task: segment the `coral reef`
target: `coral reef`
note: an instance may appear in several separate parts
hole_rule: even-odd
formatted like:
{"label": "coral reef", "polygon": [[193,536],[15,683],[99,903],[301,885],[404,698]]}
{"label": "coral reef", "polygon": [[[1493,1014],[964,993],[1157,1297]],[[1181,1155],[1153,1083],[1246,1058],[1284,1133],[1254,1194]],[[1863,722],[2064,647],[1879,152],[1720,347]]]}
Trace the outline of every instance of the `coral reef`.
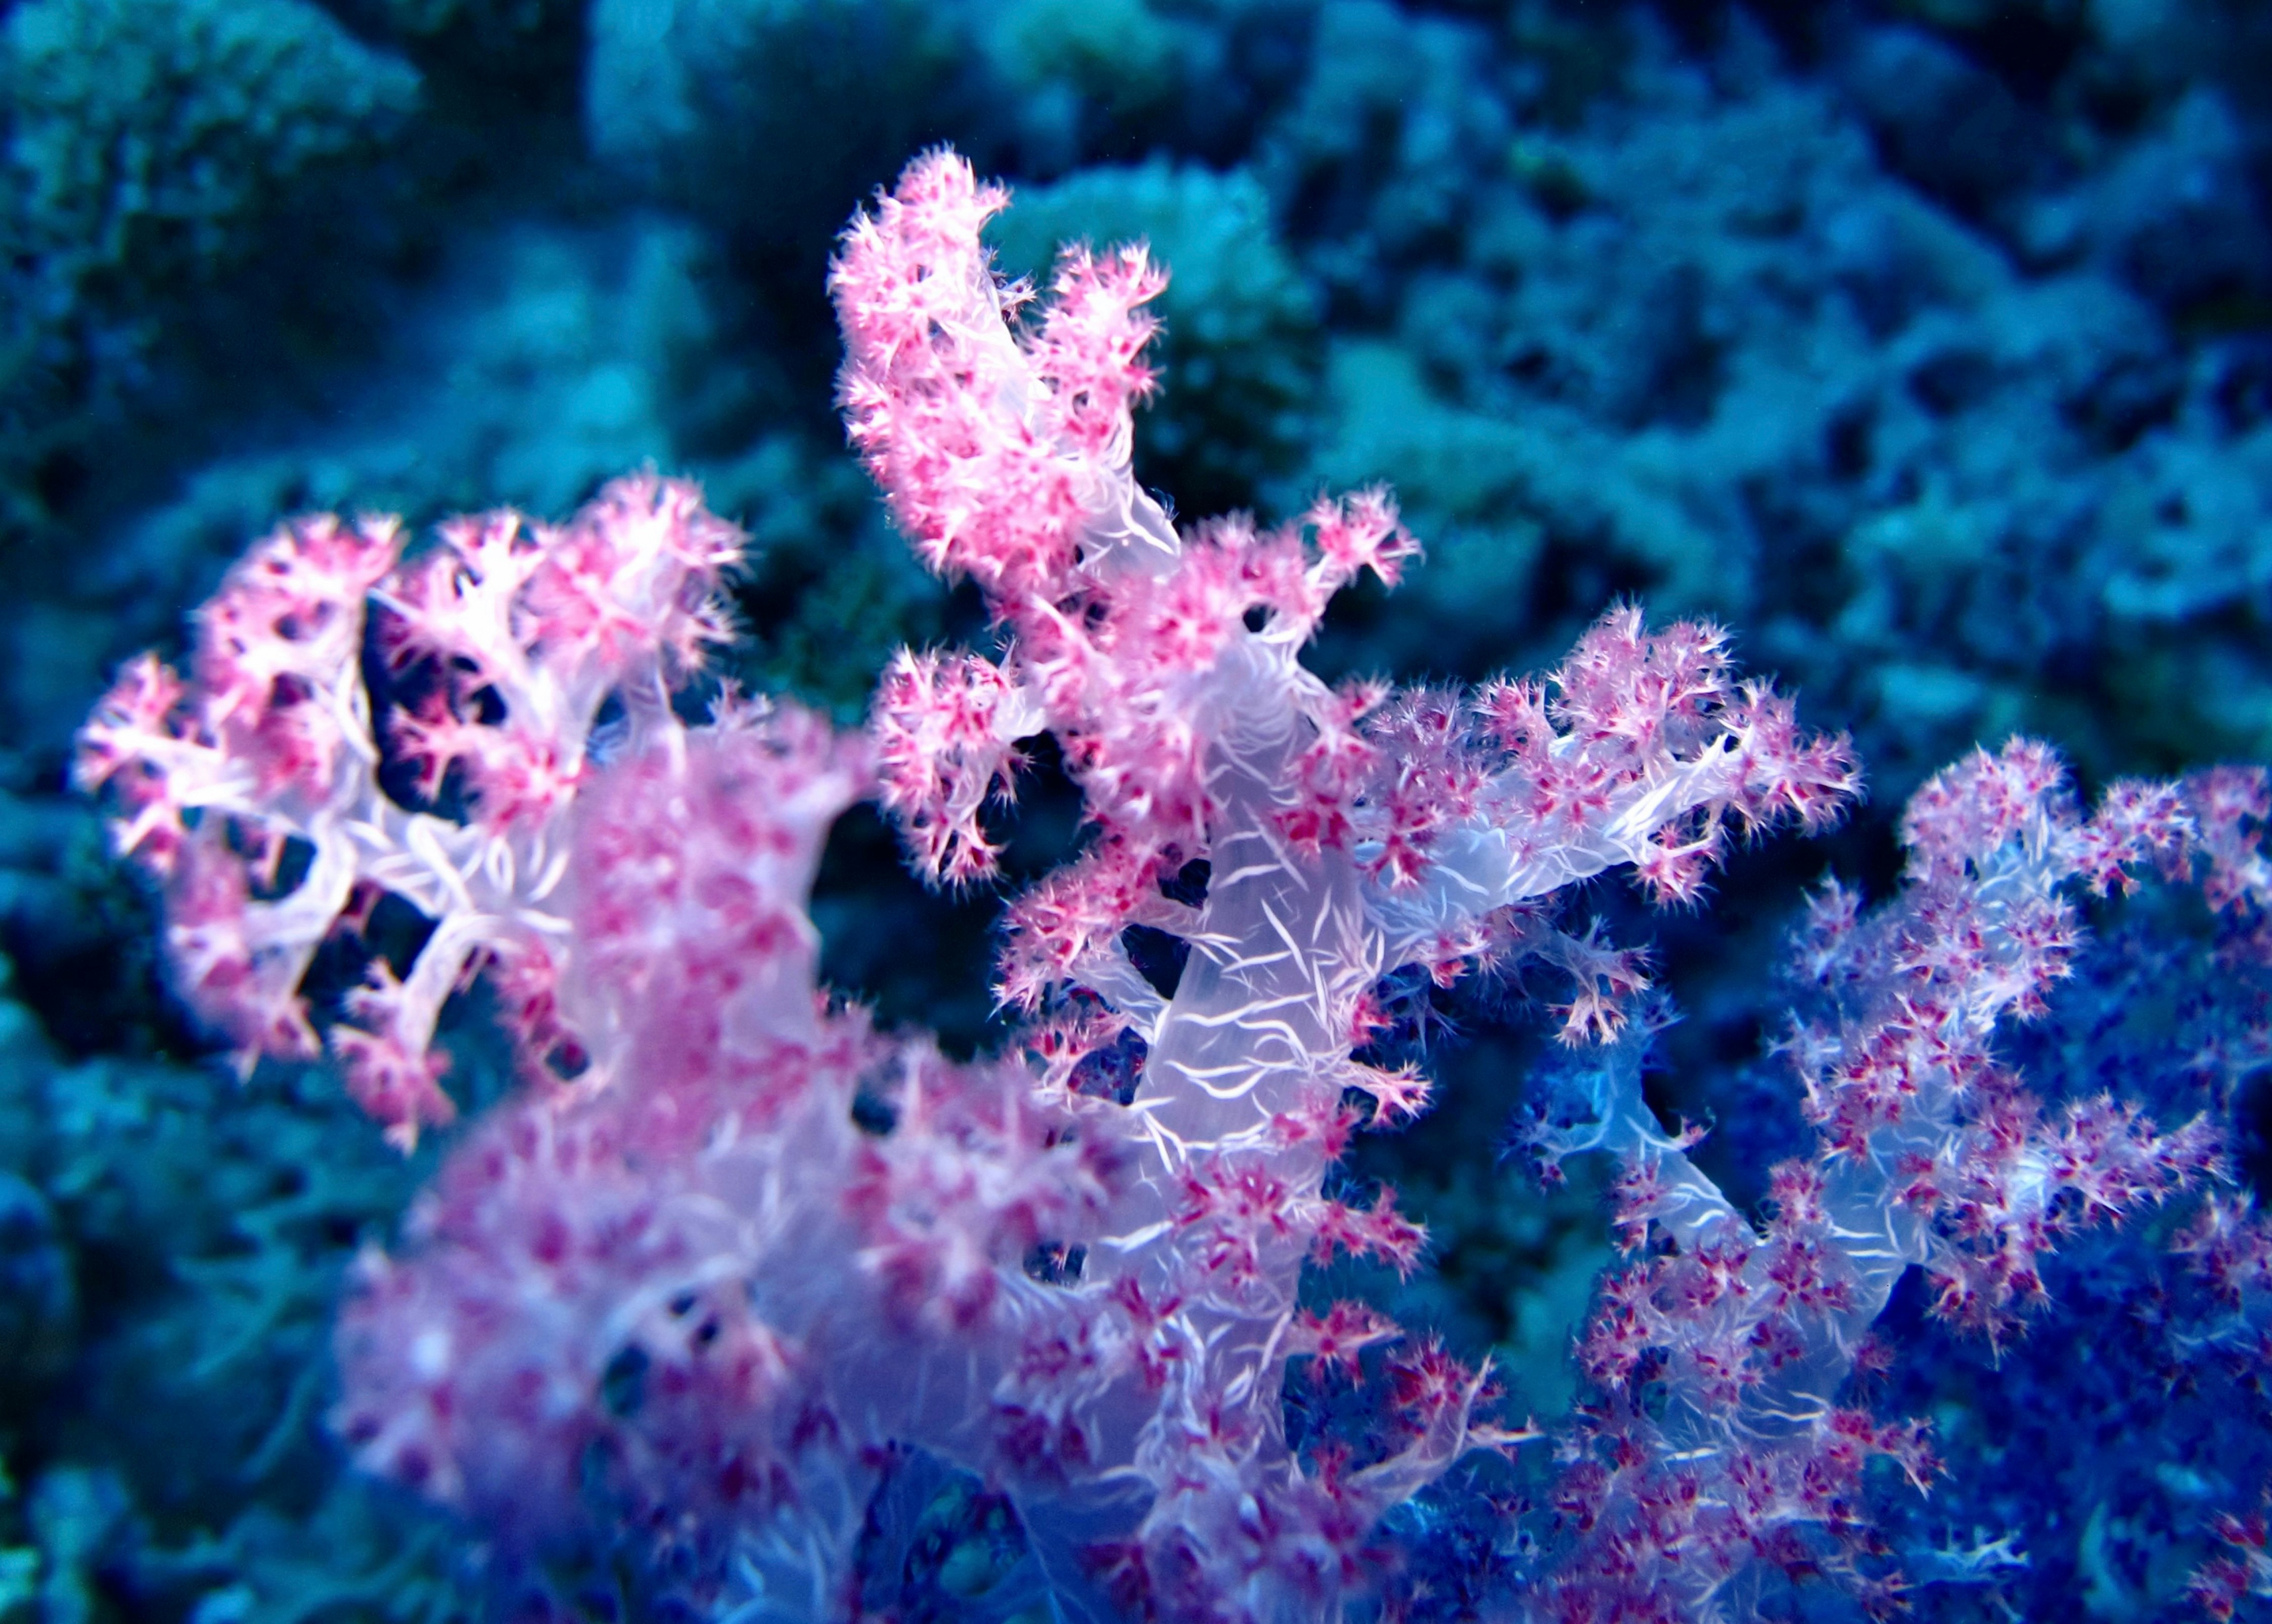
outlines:
{"label": "coral reef", "polygon": [[[1715,1124],[1691,1156],[1753,1217],[1810,1132],[1777,1041],[1810,994],[1760,979],[1826,864],[1877,900],[1895,895],[1899,808],[1942,765],[2021,730],[2055,741],[2083,785],[2272,756],[2272,25],[2244,0],[20,0],[0,14],[1,588],[0,690],[0,1613],[88,1620],[459,1619],[496,1605],[496,1575],[461,1532],[348,1471],[319,1421],[338,1390],[321,1339],[355,1250],[400,1236],[406,1204],[463,1126],[401,1164],[340,1100],[336,1074],[268,1063],[236,1085],[157,969],[156,906],[64,783],[70,735],[125,658],[190,647],[188,612],[282,515],[399,511],[412,531],[500,502],[563,519],[629,468],[691,476],[751,542],[719,670],[853,724],[895,647],[986,647],[987,606],[914,562],[826,410],[839,348],[821,290],[835,230],[916,149],[951,138],[1017,192],[993,240],[1007,268],[1046,278],[1053,240],[1148,241],[1167,266],[1160,395],[1136,415],[1137,477],[1195,521],[1247,506],[1267,530],[1332,490],[1394,483],[1427,566],[1338,597],[1309,656],[1322,676],[1460,679],[1546,667],[1619,597],[1720,621],[1870,763],[1869,796],[1845,834],[1736,853],[1705,911],[1657,915],[1598,884],[1585,898],[1619,940],[1659,942],[1655,974],[1688,1018],[1657,1033],[1640,1084],[1655,1110]],[[1913,1276],[1880,1320],[1893,1359],[1856,1388],[1881,1417],[1932,1415],[1947,1474],[1923,1501],[1878,1468],[1858,1491],[1920,1617],[2184,1616],[2265,1607],[2261,1381],[2245,1352],[2264,1289],[2232,1224],[2187,1205],[2074,1240],[2040,1271],[2056,1319],[1991,1352],[1935,1328]],[[1442,1083],[1435,1117],[1359,1145],[1335,1192],[1394,1183],[1436,1245],[1413,1279],[1342,1259],[1304,1290],[1365,1300],[1500,1377],[1551,1427],[1588,1393],[1568,1351],[1614,1241],[1607,1168],[1541,1193],[1489,1154],[1516,1103],[1558,1087],[1553,1044],[1509,996],[1398,984],[1374,1058],[1426,1060]],[[2072,977],[1995,1044],[2053,1111],[2120,1080],[2171,1127],[2207,1052],[2231,1073],[2231,1201],[2267,1178],[2256,988],[2224,922],[2157,883],[2120,909],[2089,902]],[[1015,817],[980,814],[1005,879],[937,895],[904,877],[881,821],[848,812],[824,849],[812,906],[826,981],[877,997],[884,1027],[938,1029],[954,1064],[1003,1042],[985,972],[1003,901],[1078,849],[1076,763],[1039,752]],[[894,1467],[858,1540],[862,1605],[908,1618],[1009,1616],[1035,1600],[1014,1509],[989,1486],[916,1459]],[[1543,1570],[1494,1507],[1551,1493],[1528,1467],[1470,1459],[1384,1521],[1408,1613],[1486,1614]],[[509,1070],[481,993],[446,1005],[452,1086],[476,1119]],[[1361,1394],[1292,1382],[1285,1414],[1295,1444],[1367,1423]],[[639,1599],[604,1562],[547,1580],[576,1613],[620,1617]],[[1842,1605],[1805,1582],[1761,1606],[1828,1617]],[[319,952],[310,986],[341,998],[360,966]],[[398,957],[421,925],[379,919]]]}
{"label": "coral reef", "polygon": [[193,313],[192,297],[255,259],[296,213],[340,200],[318,184],[364,164],[396,135],[416,105],[418,78],[404,63],[367,49],[317,6],[297,0],[195,4],[175,0],[37,0],[11,8],[0,27],[0,117],[6,130],[6,183],[0,218],[9,327],[0,385],[11,529],[34,518],[43,461],[67,453],[89,460],[88,440],[142,382],[159,341]]}

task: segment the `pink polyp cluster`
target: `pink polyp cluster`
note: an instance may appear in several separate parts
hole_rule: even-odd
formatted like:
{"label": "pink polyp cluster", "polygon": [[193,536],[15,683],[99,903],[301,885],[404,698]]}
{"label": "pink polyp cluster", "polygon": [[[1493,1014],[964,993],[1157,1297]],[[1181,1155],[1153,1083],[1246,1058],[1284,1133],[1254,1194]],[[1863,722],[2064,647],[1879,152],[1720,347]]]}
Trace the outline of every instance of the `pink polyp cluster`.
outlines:
{"label": "pink polyp cluster", "polygon": [[1003,319],[1025,296],[996,282],[979,230],[1009,199],[1005,189],[980,185],[965,161],[942,150],[913,163],[895,191],[850,228],[830,282],[851,355],[840,390],[852,438],[875,469],[903,529],[932,568],[972,576],[991,589],[1045,589],[1073,563],[1100,489],[1129,459],[1129,407],[1148,395],[1155,382],[1140,358],[1155,325],[1141,308],[1165,283],[1139,248],[1100,258],[1076,251],[1063,262],[1048,314],[1037,332],[1013,335]]}
{"label": "pink polyp cluster", "polygon": [[[1816,1137],[1811,1154],[1775,1168],[1765,1226],[1741,1215],[1656,1122],[1640,1095],[1638,1043],[1620,1044],[1594,1073],[1586,1109],[1535,1125],[1533,1147],[1550,1162],[1580,1149],[1609,1149],[1618,1159],[1617,1230],[1638,1261],[1606,1282],[1581,1346],[1581,1366],[1609,1401],[1586,1413],[1561,1493],[1577,1538],[1554,1573],[1599,1616],[1682,1619],[1738,1605],[1769,1574],[1831,1574],[1868,1605],[1893,1605],[1902,1585],[1859,1512],[1860,1469],[1872,1456],[1888,1456],[1921,1487],[1937,1471],[1921,1425],[1880,1423],[1838,1401],[1841,1387],[1869,1352],[1868,1333],[1905,1270],[1922,1269],[1939,1316],[1992,1339],[2009,1338],[2046,1299],[2041,1261],[2071,1235],[2160,1205],[2223,1174],[2221,1139],[2206,1116],[2166,1126],[2104,1094],[2047,1111],[1996,1051],[1999,1025],[2041,1013],[2081,936],[2072,892],[2126,890],[2144,864],[2181,879],[2208,857],[2211,896],[2233,896],[2251,855],[2236,838],[2203,836],[2249,797],[2230,772],[2167,784],[2119,782],[2086,814],[2052,751],[2024,738],[1960,761],[1919,790],[1902,823],[1910,860],[1904,890],[1875,913],[1834,883],[1818,892],[1794,946],[1792,970],[1811,1007],[1782,1040]],[[2255,1227],[2214,1204],[2195,1234],[2210,1278]],[[1644,1380],[1661,1399],[1637,1403]]]}
{"label": "pink polyp cluster", "polygon": [[[669,692],[726,632],[718,586],[740,553],[740,534],[707,512],[692,487],[642,475],[615,482],[565,527],[537,527],[510,513],[452,521],[436,549],[408,559],[395,520],[300,519],[254,548],[203,610],[188,683],[149,656],[131,664],[81,733],[77,777],[85,788],[108,787],[121,810],[116,842],[165,878],[176,982],[193,1009],[235,1045],[246,1069],[261,1055],[308,1056],[318,1044],[301,986],[318,949],[335,935],[356,935],[379,895],[398,895],[434,922],[433,932],[407,969],[378,960],[328,1037],[358,1097],[402,1144],[452,1114],[433,1029],[446,998],[484,963],[499,968],[539,1067],[555,1040],[550,985],[564,944],[554,895],[565,871],[566,818],[587,776],[594,728],[604,703],[622,704],[635,740],[668,721]],[[370,636],[415,700],[407,714],[375,713],[362,665]],[[380,782],[390,762],[407,767],[430,804],[455,792],[465,814],[407,808]]]}

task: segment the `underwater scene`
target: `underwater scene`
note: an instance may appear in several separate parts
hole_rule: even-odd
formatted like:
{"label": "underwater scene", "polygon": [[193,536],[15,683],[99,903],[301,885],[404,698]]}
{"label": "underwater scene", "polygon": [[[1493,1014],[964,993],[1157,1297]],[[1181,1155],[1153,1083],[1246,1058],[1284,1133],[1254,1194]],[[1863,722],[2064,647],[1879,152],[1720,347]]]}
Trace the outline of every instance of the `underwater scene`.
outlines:
{"label": "underwater scene", "polygon": [[2272,4],[2231,0],[0,0],[0,1623],[1351,1624],[2272,1620]]}

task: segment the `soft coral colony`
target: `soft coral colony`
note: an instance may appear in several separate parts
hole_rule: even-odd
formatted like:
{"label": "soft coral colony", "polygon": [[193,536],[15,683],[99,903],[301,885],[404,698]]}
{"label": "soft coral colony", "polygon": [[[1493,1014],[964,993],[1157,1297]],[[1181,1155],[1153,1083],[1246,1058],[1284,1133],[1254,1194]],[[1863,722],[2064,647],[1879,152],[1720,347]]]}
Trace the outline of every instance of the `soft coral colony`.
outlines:
{"label": "soft coral colony", "polygon": [[[2039,1291],[2034,1260],[2062,1233],[2219,1174],[2212,1082],[2196,1119],[2165,1129],[2113,1099],[2044,1113],[1992,1052],[1999,1020],[2036,1009],[2075,947],[2073,891],[2205,868],[2216,902],[2252,923],[2267,895],[2261,778],[2119,786],[2085,817],[2046,752],[2022,744],[1951,769],[1910,810],[1909,889],[1876,915],[1826,892],[1800,946],[1817,1012],[1792,1035],[1817,1145],[1775,1172],[1772,1222],[1755,1226],[1658,1125],[1638,1085],[1646,978],[1636,956],[1557,923],[1564,893],[1621,867],[1659,899],[1688,902],[1728,842],[1786,822],[1822,828],[1857,790],[1844,742],[1803,732],[1769,685],[1738,679],[1717,631],[1611,612],[1550,677],[1464,691],[1320,682],[1298,659],[1333,595],[1368,569],[1392,585],[1416,550],[1382,492],[1326,500],[1275,531],[1233,517],[1180,530],[1129,473],[1157,272],[1140,249],[1066,252],[1039,308],[993,275],[979,233],[1006,198],[938,152],[848,229],[833,269],[850,434],[924,561],[984,594],[994,651],[901,654],[863,733],[728,691],[698,726],[684,721],[741,539],[679,483],[628,478],[557,529],[504,514],[455,522],[415,558],[391,523],[300,520],[252,550],[204,613],[190,677],[138,662],[83,732],[79,775],[116,799],[119,843],[163,876],[178,989],[245,1059],[333,1051],[356,1097],[405,1145],[452,1114],[435,1024],[452,990],[489,977],[527,1083],[456,1144],[391,1254],[370,1254],[340,1322],[338,1431],[361,1463],[451,1505],[507,1551],[628,1540],[655,1590],[715,1616],[849,1617],[868,1609],[861,1553],[893,1477],[921,1459],[975,1473],[1014,1506],[1040,1598],[1066,1618],[1324,1619],[1397,1583],[1382,1519],[1474,1450],[1513,1450],[1487,1377],[1358,1304],[1303,1306],[1304,1266],[1346,1252],[1415,1269],[1425,1239],[1388,1194],[1348,1199],[1332,1175],[1355,1132],[1423,1112],[1426,1079],[1374,1059],[1385,979],[1534,967],[1582,1064],[1539,1101],[1526,1134],[1541,1159],[1609,1149],[1636,1262],[1605,1284],[1580,1356],[1595,1396],[1556,1446],[1554,1529],[1506,1610],[1639,1618],[1726,1614],[1769,1572],[1819,1571],[1874,1599],[1900,1583],[1861,1527],[1857,1484],[1872,1457],[1932,1478],[1924,1435],[1840,1399],[1895,1281],[1922,1265],[1953,1316],[2001,1331]],[[968,1064],[873,1025],[820,987],[807,897],[832,820],[872,797],[932,880],[961,885],[995,873],[987,809],[1016,795],[1024,743],[1048,734],[1086,802],[1079,855],[1010,904],[998,991],[1020,1024],[1004,1053]],[[311,962],[391,895],[431,922],[422,945],[319,1015],[305,997]],[[1381,1381],[1381,1412],[1361,1435],[1290,1445],[1280,1397],[1296,1381]],[[1169,992],[1131,957],[1131,926],[1171,936],[1189,955]],[[2219,1255],[2253,1256],[2253,1217],[2217,1206]]]}

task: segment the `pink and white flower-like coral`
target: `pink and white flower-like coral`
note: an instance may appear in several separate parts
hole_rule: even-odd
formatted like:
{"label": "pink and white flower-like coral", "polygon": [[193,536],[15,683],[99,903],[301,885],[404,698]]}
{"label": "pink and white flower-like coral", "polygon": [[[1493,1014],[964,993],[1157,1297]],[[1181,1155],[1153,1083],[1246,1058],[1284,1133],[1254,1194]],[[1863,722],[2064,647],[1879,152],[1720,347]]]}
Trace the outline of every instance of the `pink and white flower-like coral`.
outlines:
{"label": "pink and white flower-like coral", "polygon": [[[1159,273],[1139,249],[1068,251],[1040,304],[994,277],[979,231],[1006,198],[945,151],[924,156],[846,234],[830,280],[848,348],[841,392],[852,436],[924,561],[982,588],[996,632],[990,650],[904,654],[886,674],[867,736],[843,739],[796,709],[727,702],[701,727],[673,712],[672,688],[725,629],[714,595],[739,540],[682,485],[626,481],[559,531],[501,514],[447,528],[440,550],[406,565],[392,527],[303,520],[255,550],[210,608],[188,684],[149,662],[131,670],[84,735],[81,779],[116,789],[123,842],[167,872],[183,989],[248,1055],[312,1046],[301,984],[316,947],[392,893],[435,923],[400,978],[382,969],[332,1036],[360,1096],[401,1141],[448,1113],[430,1039],[441,1001],[475,968],[493,972],[531,1071],[581,1070],[578,1088],[535,1089],[471,1132],[414,1215],[398,1253],[368,1257],[340,1331],[340,1429],[363,1462],[540,1545],[603,1515],[700,1605],[796,1618],[845,1613],[866,1507],[910,1451],[980,1473],[1011,1494],[1057,1611],[1072,1618],[1325,1619],[1365,1582],[1374,1523],[1467,1451],[1510,1441],[1478,1412],[1487,1382],[1430,1346],[1396,1357],[1393,1426],[1355,1457],[1297,1456],[1279,1402],[1289,1359],[1345,1375],[1396,1331],[1366,1310],[1302,1310],[1304,1267],[1344,1250],[1414,1268],[1425,1238],[1387,1194],[1349,1201],[1326,1185],[1354,1129],[1424,1110],[1424,1079],[1362,1061],[1386,976],[1538,955],[1567,976],[1573,1037],[1611,1032],[1642,977],[1631,956],[1553,929],[1555,893],[1617,866],[1685,901],[1733,833],[1832,819],[1856,784],[1843,742],[1804,735],[1770,687],[1737,679],[1718,632],[1612,612],[1551,677],[1470,692],[1322,683],[1299,660],[1331,597],[1367,569],[1392,584],[1417,552],[1384,491],[1325,499],[1276,529],[1231,517],[1180,532],[1129,471]],[[932,879],[968,885],[994,873],[990,808],[1013,794],[1025,742],[1049,733],[1085,800],[1090,834],[1078,857],[1012,902],[998,992],[1026,1024],[1007,1055],[967,1066],[871,1028],[822,994],[807,896],[829,821],[861,795],[878,797]],[[1125,946],[1133,925],[1167,933],[1188,955],[1172,986],[1148,980]],[[377,729],[362,674],[368,642],[411,707]]]}
{"label": "pink and white flower-like coral", "polygon": [[[2018,738],[1946,768],[1913,797],[1902,826],[1910,860],[1901,894],[1871,913],[1835,881],[1817,893],[1794,944],[1792,975],[1809,1007],[1782,1042],[1816,1137],[1811,1153],[1773,1170],[1769,1219],[1756,1226],[1660,1126],[1640,1092],[1640,1041],[1612,1044],[1539,1107],[1530,1146],[1548,1167],[1576,1150],[1607,1149],[1618,1161],[1617,1227],[1634,1261],[1605,1281],[1578,1353],[1594,1391],[1565,1450],[1555,1508],[1570,1538],[1544,1579],[1572,1616],[1672,1620],[1745,1616],[1771,1575],[1830,1575],[1877,1613],[1898,1605],[1903,1576],[1876,1545],[1863,1508],[1862,1472],[1872,1457],[1889,1457],[1922,1489],[1938,1471],[1922,1423],[1881,1423],[1840,1396],[1871,1351],[1870,1331],[1909,1269],[1924,1271],[1940,1318],[1999,1339],[2047,1301],[2040,1263],[2072,1234],[2161,1204],[2220,1175],[2223,1143],[2208,1114],[2165,1127],[2108,1094],[2047,1110],[1996,1051],[1999,1025],[2040,1014],[2081,937],[2071,892],[2128,890],[2145,864],[2180,877],[2206,858],[2208,895],[2222,906],[2261,909],[2262,863],[2253,835],[2265,807],[2262,775],[2223,768],[2176,783],[2117,782],[2086,814],[2052,751]],[[2200,1258],[2251,1231],[2214,1204],[2194,1236]]]}
{"label": "pink and white flower-like coral", "polygon": [[[168,942],[179,991],[193,1010],[231,1041],[246,1069],[261,1055],[306,1056],[318,1044],[300,987],[317,950],[333,932],[357,924],[381,893],[411,902],[435,925],[406,976],[379,962],[329,1037],[357,1097],[402,1145],[452,1113],[430,1040],[444,1001],[475,969],[497,966],[535,1061],[548,1053],[551,986],[565,928],[553,901],[568,859],[566,816],[589,772],[601,706],[617,699],[636,740],[668,718],[669,692],[727,632],[718,588],[742,542],[686,484],[637,475],[614,483],[566,527],[540,527],[507,512],[445,525],[439,547],[407,563],[395,520],[311,518],[291,522],[248,553],[201,613],[189,682],[146,655],[131,665],[82,731],[76,777],[83,788],[109,787],[122,812],[116,840],[167,879]],[[371,645],[398,671],[419,666],[427,689],[419,708],[381,735],[364,681]],[[462,817],[405,808],[380,782],[389,760],[412,768],[430,803],[447,791],[465,802]]]}
{"label": "pink and white flower-like coral", "polygon": [[[1359,1210],[1322,1194],[1353,1119],[1345,1100],[1369,1095],[1381,1121],[1418,1108],[1416,1080],[1357,1061],[1377,984],[1408,965],[1447,979],[1475,961],[1529,950],[1573,970],[1573,1026],[1615,1023],[1604,983],[1633,979],[1630,961],[1552,932],[1539,904],[1564,886],[1628,864],[1661,896],[1686,899],[1732,829],[1830,820],[1856,787],[1843,742],[1802,735],[1769,687],[1737,682],[1716,631],[1687,625],[1652,632],[1633,610],[1613,612],[1550,679],[1469,692],[1325,685],[1298,662],[1332,595],[1368,568],[1392,584],[1417,551],[1383,491],[1325,500],[1274,531],[1231,518],[1181,533],[1130,475],[1131,409],[1154,385],[1138,363],[1160,279],[1140,249],[1067,252],[1037,318],[992,277],[977,231],[1006,198],[945,152],[921,158],[873,215],[855,222],[831,277],[848,348],[841,393],[853,433],[901,523],[935,568],[976,581],[998,625],[999,655],[923,656],[896,668],[877,707],[886,800],[928,872],[954,881],[990,871],[985,802],[1012,791],[1018,740],[1052,733],[1095,829],[1085,852],[1012,903],[1000,994],[1048,1025],[1100,1007],[1142,1046],[1126,1164],[1070,1297],[1101,1304],[1125,1343],[1136,1334],[1174,1352],[1102,1377],[1077,1417],[1086,1453],[1028,1525],[1054,1572],[1071,1578],[1102,1527],[1122,1525],[1112,1583],[1159,1610],[1259,1616],[1315,1611],[1354,1576],[1363,1529],[1477,1441],[1469,1387],[1414,1423],[1401,1447],[1332,1478],[1333,1516],[1318,1510],[1323,1479],[1288,1451],[1276,1398],[1289,1348],[1322,1334],[1295,1305],[1302,1261],[1346,1246],[1410,1268],[1423,1239],[1386,1196]],[[1167,932],[1189,951],[1172,992],[1147,981],[1124,946],[1132,925]]]}

